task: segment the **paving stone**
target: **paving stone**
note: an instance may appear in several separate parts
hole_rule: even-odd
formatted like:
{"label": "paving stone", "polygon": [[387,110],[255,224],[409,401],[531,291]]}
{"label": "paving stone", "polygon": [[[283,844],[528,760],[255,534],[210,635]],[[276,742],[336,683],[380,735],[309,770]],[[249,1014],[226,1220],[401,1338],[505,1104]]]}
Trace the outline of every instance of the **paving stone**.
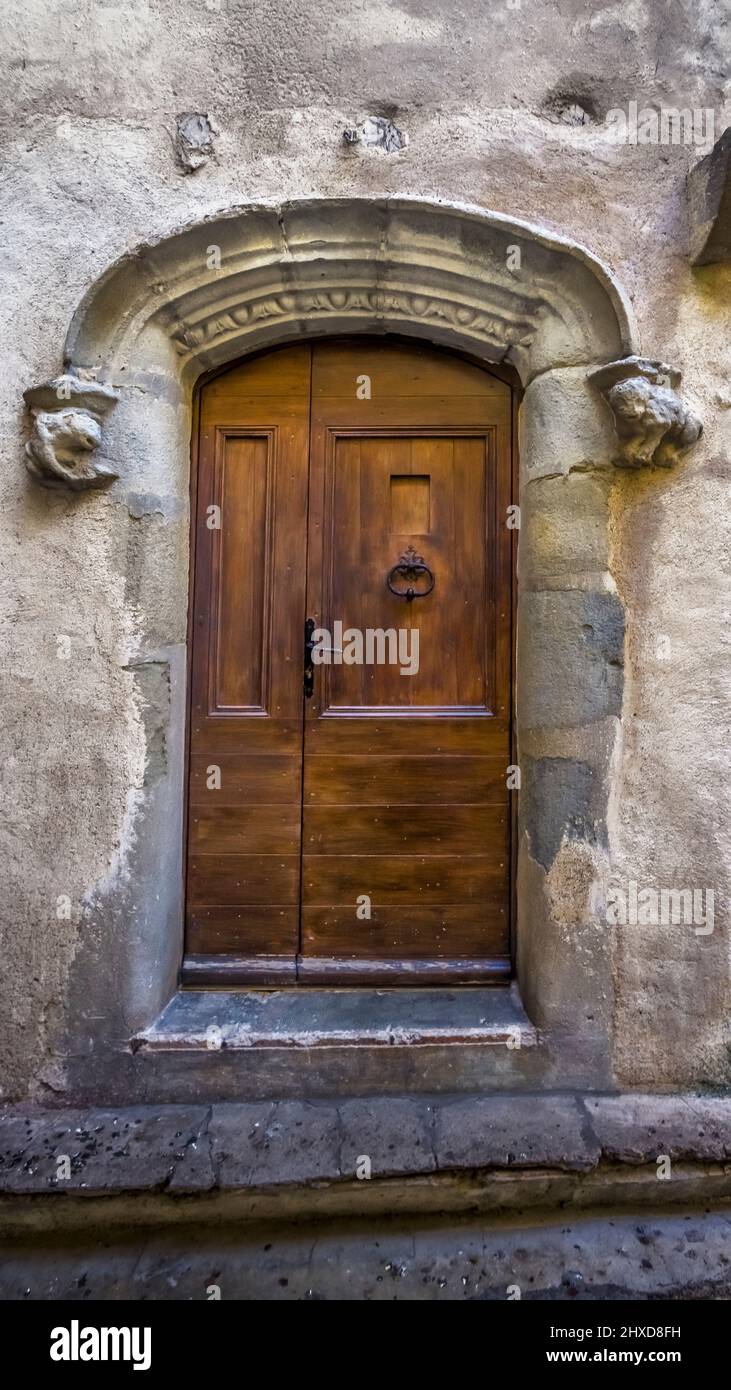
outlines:
{"label": "paving stone", "polygon": [[433,1112],[426,1104],[401,1098],[375,1098],[371,1100],[355,1100],[344,1103],[340,1108],[342,1142],[340,1162],[343,1177],[354,1176],[359,1158],[369,1157],[373,1177],[434,1171],[436,1165],[431,1143],[430,1130]]}
{"label": "paving stone", "polygon": [[438,1168],[529,1167],[555,1167],[572,1170],[586,1170],[595,1165],[599,1157],[599,1143],[585,1134],[586,1127],[576,1101],[570,1097],[522,1095],[464,1099],[437,1108],[435,1127],[435,1146]]}
{"label": "paving stone", "polygon": [[[583,1300],[730,1299],[729,1222],[723,1212],[656,1213],[651,1216],[621,1213],[583,1215],[562,1211],[547,1221],[545,1213],[508,1224],[483,1213],[464,1219],[403,1220],[396,1212],[366,1227],[351,1223],[338,1226],[313,1223],[248,1227],[199,1225],[177,1227],[154,1233],[133,1231],[124,1238],[87,1239],[70,1243],[13,1241],[5,1244],[0,1272],[0,1297],[6,1300],[140,1300],[200,1302],[210,1299],[213,1284],[224,1301],[496,1301],[504,1304],[517,1285],[521,1299],[569,1303]],[[636,1323],[660,1322],[651,1311]],[[677,1323],[677,1317],[663,1316],[663,1324]]]}
{"label": "paving stone", "polygon": [[340,1136],[337,1106],[284,1100],[280,1102],[224,1105],[214,1107],[209,1127],[211,1155],[219,1186],[225,1188],[311,1182],[320,1179],[336,1179],[340,1176],[339,1161]]}
{"label": "paving stone", "polygon": [[605,1159],[629,1163],[655,1162],[661,1153],[676,1159],[688,1159],[703,1162],[721,1162],[731,1157],[731,1098],[664,1095],[623,1095],[586,1098],[585,1103],[592,1129],[600,1144]]}
{"label": "paving stone", "polygon": [[386,1097],[328,1102],[272,1101],[224,1104],[209,1108],[178,1105],[108,1110],[7,1111],[0,1119],[0,1190],[8,1194],[166,1192],[177,1194],[351,1180],[357,1176],[358,1159],[369,1158],[371,1178],[490,1168],[546,1168],[584,1172],[600,1163],[649,1164],[661,1154],[693,1163],[723,1163],[731,1159],[731,1098],[687,1095],[640,1095],[592,1096],[505,1094],[423,1102],[410,1097]]}
{"label": "paving stone", "polygon": [[204,1185],[202,1172],[195,1181],[195,1151],[190,1152],[207,1120],[207,1108],[174,1106],[140,1107],[115,1110],[55,1111],[13,1116],[0,1122],[0,1184],[4,1190],[19,1193],[54,1191],[98,1192],[128,1190],[143,1191],[169,1184],[177,1165],[185,1162],[191,1187]]}

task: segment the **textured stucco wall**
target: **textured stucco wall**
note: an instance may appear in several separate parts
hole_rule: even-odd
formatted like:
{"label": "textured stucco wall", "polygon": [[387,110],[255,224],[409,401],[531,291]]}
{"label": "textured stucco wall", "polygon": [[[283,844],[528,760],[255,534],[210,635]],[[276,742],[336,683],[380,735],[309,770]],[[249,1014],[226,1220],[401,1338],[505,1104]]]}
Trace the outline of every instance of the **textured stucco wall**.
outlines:
{"label": "textured stucco wall", "polygon": [[[609,510],[612,573],[625,606],[626,636],[622,738],[615,755],[607,839],[617,881],[715,889],[716,930],[701,938],[685,927],[619,929],[612,947],[612,997],[606,1002],[617,1078],[630,1086],[719,1082],[729,1077],[728,806],[729,655],[724,620],[728,600],[731,268],[689,269],[685,175],[702,150],[608,144],[601,123],[607,109],[637,103],[714,108],[720,133],[731,39],[722,9],[712,0],[684,4],[466,3],[454,11],[426,0],[401,5],[291,0],[255,7],[235,0],[65,3],[8,0],[3,10],[2,185],[4,244],[0,545],[3,641],[2,1007],[6,1019],[0,1083],[6,1096],[63,1091],[67,1069],[69,1007],[103,939],[147,930],[154,903],[132,905],[125,895],[165,804],[155,801],[171,751],[160,714],[180,682],[181,613],[159,613],[156,631],[141,621],[139,595],[155,591],[139,530],[159,534],[159,563],[186,565],[187,519],[181,506],[144,494],[133,508],[108,495],[70,499],[41,492],[24,471],[22,389],[58,372],[66,327],[81,298],[105,268],[135,246],[252,199],[400,193],[468,202],[535,222],[580,242],[608,264],[633,301],[644,351],[683,369],[685,395],[704,420],[703,439],[675,471],[614,476],[606,496],[589,498],[575,488],[577,533],[596,505]],[[538,863],[530,891],[550,895],[556,923],[557,992],[581,969],[587,875],[580,850],[565,840],[545,880]],[[193,175],[183,176],[172,150],[175,115],[208,110],[220,132],[214,157]],[[410,136],[407,150],[390,155],[343,145],[341,131],[370,113],[388,115]],[[109,1028],[122,1039],[139,1023],[116,988],[112,954],[107,950]],[[562,108],[579,104],[594,118],[578,128],[559,119]],[[555,509],[565,530],[574,516],[563,496]],[[189,422],[177,417],[169,432],[184,440]],[[60,895],[70,898],[70,920],[56,914]],[[175,937],[162,973],[174,974]],[[70,656],[59,655],[58,637],[70,636]],[[134,460],[118,461],[134,477]]]}

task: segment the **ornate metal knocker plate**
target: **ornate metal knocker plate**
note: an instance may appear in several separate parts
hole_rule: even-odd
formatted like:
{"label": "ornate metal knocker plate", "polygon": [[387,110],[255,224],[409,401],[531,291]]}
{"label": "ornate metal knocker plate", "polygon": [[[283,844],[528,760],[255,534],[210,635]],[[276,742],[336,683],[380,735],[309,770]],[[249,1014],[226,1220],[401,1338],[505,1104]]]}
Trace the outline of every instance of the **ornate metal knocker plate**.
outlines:
{"label": "ornate metal knocker plate", "polygon": [[[399,561],[387,574],[386,581],[389,591],[396,596],[411,601],[416,598],[424,597],[431,593],[435,584],[435,577],[421,555],[417,554],[413,547],[409,547],[401,556]],[[422,575],[428,578],[428,587],[419,589],[413,587]],[[406,581],[408,588],[395,588],[393,581],[397,576]]]}

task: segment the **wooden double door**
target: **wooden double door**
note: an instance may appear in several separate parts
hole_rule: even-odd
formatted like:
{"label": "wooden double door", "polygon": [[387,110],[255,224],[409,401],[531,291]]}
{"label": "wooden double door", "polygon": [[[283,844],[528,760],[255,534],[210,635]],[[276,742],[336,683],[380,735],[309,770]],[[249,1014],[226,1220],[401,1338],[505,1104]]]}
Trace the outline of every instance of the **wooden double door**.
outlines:
{"label": "wooden double door", "polygon": [[185,984],[421,984],[501,979],[509,973],[510,827],[511,531],[507,524],[511,493],[511,389],[504,381],[462,359],[426,346],[356,338],[287,347],[234,367],[202,387],[200,401],[192,613]]}

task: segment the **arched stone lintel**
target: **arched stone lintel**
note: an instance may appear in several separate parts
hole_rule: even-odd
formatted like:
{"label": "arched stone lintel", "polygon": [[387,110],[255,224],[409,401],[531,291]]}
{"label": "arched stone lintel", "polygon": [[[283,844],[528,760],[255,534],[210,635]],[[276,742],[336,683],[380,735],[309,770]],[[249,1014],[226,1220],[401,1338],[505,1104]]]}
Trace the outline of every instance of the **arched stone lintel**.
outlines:
{"label": "arched stone lintel", "polygon": [[[671,462],[694,438],[695,419],[651,372],[674,371],[635,355],[636,334],[629,305],[607,268],[586,250],[539,228],[467,205],[426,203],[416,199],[362,198],[253,205],[198,224],[122,258],[90,289],[73,318],[65,348],[66,376],[51,384],[59,401],[36,415],[27,457],[36,477],[80,490],[114,480],[115,469],[90,457],[100,437],[100,412],[93,409],[56,422],[52,412],[65,409],[58,383],[98,383],[100,392],[159,383],[168,399],[188,400],[198,376],[248,353],[301,338],[362,333],[400,333],[514,367],[529,391],[524,407],[528,470],[564,469],[587,459],[624,463]],[[607,442],[612,421],[594,389],[599,388],[613,412],[621,440],[621,452]],[[635,407],[645,416],[639,424],[630,420]]]}
{"label": "arched stone lintel", "polygon": [[241,354],[240,340],[286,318],[291,338],[321,313],[359,320],[358,332],[394,320],[444,326],[472,341],[495,340],[495,353],[510,356],[524,381],[550,366],[597,362],[635,351],[636,337],[630,306],[606,267],[586,250],[530,224],[466,205],[373,197],[360,199],[312,200],[250,206],[198,224],[122,258],[92,287],[75,314],[66,342],[66,362],[70,367],[108,375],[121,367],[149,323],[159,319],[186,363],[224,347],[223,362]]}

